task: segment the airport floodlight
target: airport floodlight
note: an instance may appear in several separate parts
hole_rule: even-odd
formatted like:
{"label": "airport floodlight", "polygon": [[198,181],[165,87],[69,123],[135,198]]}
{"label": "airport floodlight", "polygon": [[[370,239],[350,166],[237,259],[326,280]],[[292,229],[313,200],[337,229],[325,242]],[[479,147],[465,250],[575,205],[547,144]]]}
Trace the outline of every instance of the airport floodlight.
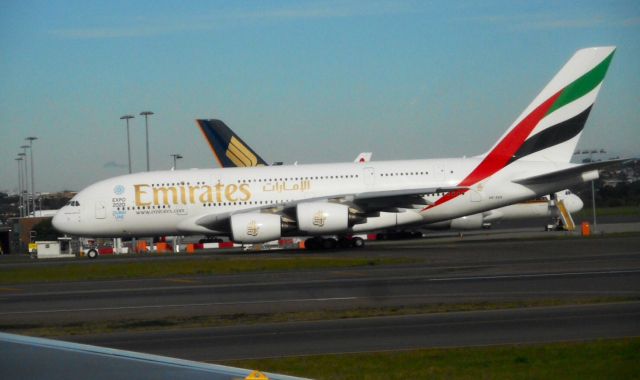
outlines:
{"label": "airport floodlight", "polygon": [[24,161],[24,164],[25,176],[23,179],[25,186],[23,191],[28,192],[29,188],[29,181],[28,162],[28,158],[27,149],[31,149],[29,145],[23,145],[19,147],[23,150],[23,154],[20,155],[24,156],[25,163]]}
{"label": "airport floodlight", "polygon": [[23,172],[22,168],[22,164],[23,158],[19,156],[19,157],[15,158],[16,161],[18,165],[18,182],[19,204],[19,212],[20,217],[23,217],[23,195],[22,188],[23,184],[22,173]]}
{"label": "airport floodlight", "polygon": [[24,195],[24,194],[28,192],[28,167],[27,163],[28,160],[26,150],[29,147],[24,145],[20,147],[23,148],[23,152],[18,153],[18,156],[21,157],[21,161],[25,164],[21,165],[22,175],[22,188],[21,193],[23,197],[23,206],[26,213],[25,216],[29,215],[28,203]]}
{"label": "airport floodlight", "polygon": [[173,157],[173,168],[174,170],[177,169],[177,161],[178,159],[182,159],[184,157],[180,154],[170,154],[171,157]]}
{"label": "airport floodlight", "polygon": [[[595,187],[595,179],[591,181],[591,185],[592,219],[593,231],[595,232],[597,229],[597,217],[596,210]],[[581,150],[581,154],[588,154],[589,158],[582,161],[590,162],[590,163],[603,161],[600,159],[596,159],[592,156],[595,154],[605,154],[608,152],[603,148],[594,148],[590,149]]]}
{"label": "airport floodlight", "polygon": [[33,145],[33,141],[38,139],[38,137],[34,136],[30,136],[25,138],[25,140],[29,141],[30,152],[31,174],[31,181],[32,209],[35,216],[35,208],[36,204],[35,195],[35,182],[34,177],[35,179],[34,168]]}
{"label": "airport floodlight", "polygon": [[140,115],[145,117],[145,127],[146,143],[147,167],[147,171],[150,171],[150,166],[149,149],[149,145],[148,124],[148,116],[150,116],[154,114],[153,112],[149,111],[144,111],[140,113]]}
{"label": "airport floodlight", "polygon": [[131,154],[130,137],[129,124],[129,120],[135,117],[131,115],[125,115],[119,118],[126,121],[127,135],[128,158],[128,169],[130,174],[132,173]]}

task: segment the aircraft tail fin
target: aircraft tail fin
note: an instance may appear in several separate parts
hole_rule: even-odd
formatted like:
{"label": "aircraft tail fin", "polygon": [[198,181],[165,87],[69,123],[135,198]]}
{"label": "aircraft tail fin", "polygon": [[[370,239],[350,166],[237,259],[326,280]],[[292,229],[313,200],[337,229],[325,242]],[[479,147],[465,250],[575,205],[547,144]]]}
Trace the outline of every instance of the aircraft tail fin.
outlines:
{"label": "aircraft tail fin", "polygon": [[541,161],[564,163],[569,162],[596,98],[615,51],[614,46],[581,49],[577,51],[488,152],[484,154],[481,164],[463,181],[463,185],[473,184],[500,170],[511,163],[518,160]]}
{"label": "aircraft tail fin", "polygon": [[214,119],[199,119],[197,122],[205,138],[209,144],[216,159],[221,167],[242,167],[267,166],[267,163],[222,121]]}

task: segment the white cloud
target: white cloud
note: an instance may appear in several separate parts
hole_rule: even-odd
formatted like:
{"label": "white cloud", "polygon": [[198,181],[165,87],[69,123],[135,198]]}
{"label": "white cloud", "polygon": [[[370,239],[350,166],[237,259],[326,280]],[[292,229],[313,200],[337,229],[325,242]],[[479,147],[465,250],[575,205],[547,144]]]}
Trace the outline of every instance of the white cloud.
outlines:
{"label": "white cloud", "polygon": [[103,168],[112,169],[118,169],[125,168],[128,166],[125,164],[121,164],[114,161],[108,161],[110,162],[106,162],[103,166]]}
{"label": "white cloud", "polygon": [[520,30],[545,30],[568,29],[586,29],[604,27],[631,27],[640,25],[640,18],[629,18],[625,19],[610,15],[600,14],[586,15],[574,17],[562,17],[561,15],[545,13],[528,13],[526,14],[504,14],[482,15],[466,18],[462,18],[463,21],[474,21],[500,25],[504,25],[510,28]]}
{"label": "white cloud", "polygon": [[412,7],[402,2],[379,1],[377,2],[345,2],[311,3],[287,8],[265,9],[258,10],[240,9],[196,15],[186,18],[162,22],[148,20],[141,24],[140,20],[131,20],[132,25],[59,29],[50,31],[51,35],[61,38],[70,39],[101,39],[116,38],[149,37],[185,32],[212,30],[223,25],[230,23],[273,22],[354,17],[366,17],[384,14],[401,13],[410,11]]}

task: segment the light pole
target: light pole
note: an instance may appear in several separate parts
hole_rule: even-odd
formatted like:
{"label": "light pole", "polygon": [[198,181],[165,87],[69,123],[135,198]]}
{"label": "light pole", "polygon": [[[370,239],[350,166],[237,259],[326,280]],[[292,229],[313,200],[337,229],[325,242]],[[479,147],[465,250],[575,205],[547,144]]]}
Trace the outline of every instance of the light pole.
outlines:
{"label": "light pole", "polygon": [[174,157],[173,158],[173,168],[174,170],[177,169],[177,159],[182,159],[183,157],[182,155],[178,154],[171,154],[170,156]]}
{"label": "light pole", "polygon": [[147,171],[150,171],[149,147],[148,123],[148,116],[153,115],[154,113],[150,111],[144,111],[139,114],[145,117],[145,123],[146,141],[146,145],[147,165]]}
{"label": "light pole", "polygon": [[131,157],[130,136],[129,123],[129,119],[131,119],[135,117],[131,115],[125,115],[120,118],[122,120],[126,120],[127,136],[128,157],[128,168],[130,175],[132,172]]}
{"label": "light pole", "polygon": [[24,159],[22,157],[18,157],[14,159],[17,161],[18,165],[18,172],[19,188],[18,186],[19,194],[19,211],[20,217],[23,217],[23,201],[22,186],[23,182],[22,177],[22,165],[21,161]]}
{"label": "light pole", "polygon": [[26,216],[29,216],[30,210],[29,184],[28,158],[28,156],[26,152],[29,147],[28,145],[23,145],[19,148],[23,148],[23,152],[18,155],[22,156],[24,161],[23,189],[23,191],[26,195],[26,199],[23,199],[26,207]]}
{"label": "light pole", "polygon": [[36,206],[35,193],[34,169],[33,146],[33,141],[39,139],[35,136],[31,136],[24,139],[29,141],[30,154],[31,172],[31,185],[32,205],[32,209],[34,213],[34,217],[35,215]]}
{"label": "light pole", "polygon": [[[592,219],[593,231],[595,232],[597,229],[596,207],[595,194],[595,180],[592,180],[591,183],[592,211]],[[593,155],[596,154],[607,154],[606,150],[602,149],[586,149],[581,151],[577,149],[574,153],[574,155],[589,155],[588,159],[590,163],[594,162]]]}

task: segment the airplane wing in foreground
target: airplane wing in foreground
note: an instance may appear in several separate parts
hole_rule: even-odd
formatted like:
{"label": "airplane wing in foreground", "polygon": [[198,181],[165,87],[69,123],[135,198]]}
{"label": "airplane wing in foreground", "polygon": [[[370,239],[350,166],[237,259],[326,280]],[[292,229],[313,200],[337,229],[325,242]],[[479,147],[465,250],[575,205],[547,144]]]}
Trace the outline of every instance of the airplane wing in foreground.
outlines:
{"label": "airplane wing in foreground", "polygon": [[[113,380],[137,378],[159,378],[223,380],[233,380],[249,378],[251,370],[134,352],[55,340],[0,333],[0,378],[7,379],[45,378],[65,379],[82,378]],[[303,378],[267,373],[263,373],[267,378],[273,380],[294,380]]]}

